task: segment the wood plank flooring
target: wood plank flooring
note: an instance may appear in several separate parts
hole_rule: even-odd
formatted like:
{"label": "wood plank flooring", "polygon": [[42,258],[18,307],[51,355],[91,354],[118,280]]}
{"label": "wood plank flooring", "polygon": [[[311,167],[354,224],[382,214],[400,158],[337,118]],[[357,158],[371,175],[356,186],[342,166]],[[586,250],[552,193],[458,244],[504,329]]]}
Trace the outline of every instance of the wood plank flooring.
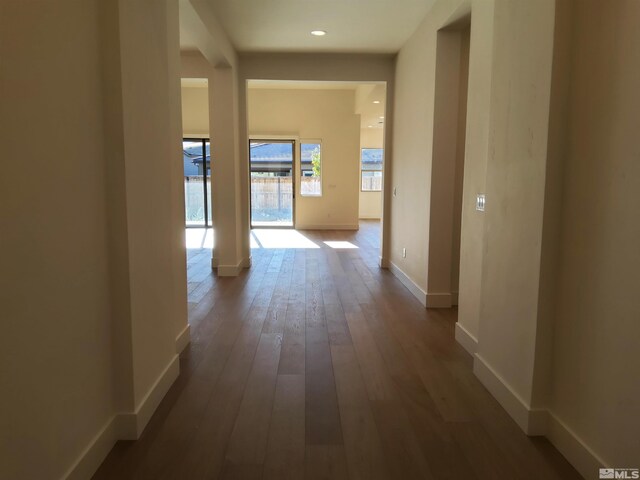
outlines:
{"label": "wood plank flooring", "polygon": [[[454,341],[455,310],[425,310],[392,274],[378,268],[379,223],[366,221],[358,232],[328,231],[300,232],[319,248],[253,248],[253,267],[235,278],[215,278],[210,269],[210,250],[188,250],[188,293],[192,343],[181,356],[181,374],[137,442],[118,442],[93,478],[106,479],[279,479],[383,480],[388,479],[573,479],[582,478],[544,438],[527,438],[472,374],[472,358]],[[330,248],[330,241],[349,242],[356,248]]]}

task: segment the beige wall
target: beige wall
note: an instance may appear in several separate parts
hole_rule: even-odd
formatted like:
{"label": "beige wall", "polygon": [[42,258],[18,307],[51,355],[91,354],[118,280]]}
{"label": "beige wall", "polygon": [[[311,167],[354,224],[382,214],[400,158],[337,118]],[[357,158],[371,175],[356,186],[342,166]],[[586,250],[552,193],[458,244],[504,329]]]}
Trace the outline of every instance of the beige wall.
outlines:
{"label": "beige wall", "polygon": [[569,113],[570,133],[563,188],[565,201],[562,211],[562,255],[555,327],[554,374],[551,412],[611,466],[637,466],[640,458],[640,367],[637,344],[640,337],[640,305],[637,295],[640,282],[640,218],[635,210],[640,200],[640,151],[638,145],[637,120],[640,109],[640,50],[631,47],[640,43],[637,21],[640,16],[640,3],[633,1],[602,2],[589,0],[573,2],[574,29]]}
{"label": "beige wall", "polygon": [[186,285],[183,224],[178,215],[183,215],[180,170],[180,140],[177,19],[177,1],[137,2],[59,1],[54,8],[40,2],[4,2],[0,8],[0,41],[2,100],[0,110],[3,168],[0,208],[9,228],[0,235],[1,250],[12,253],[2,258],[1,302],[7,325],[0,341],[2,360],[0,423],[3,433],[0,449],[0,477],[15,479],[52,478],[89,478],[117,438],[136,438],[178,372],[175,336],[186,328]]}
{"label": "beige wall", "polygon": [[208,86],[200,87],[185,86],[183,85],[181,89],[182,109],[182,116],[183,136],[187,137],[192,136],[196,136],[205,138],[209,138],[209,109]]}
{"label": "beige wall", "polygon": [[[169,64],[169,46],[167,28],[167,10],[164,1],[153,7],[151,1],[131,3],[125,1],[120,6],[120,34],[123,118],[122,129],[125,148],[124,162],[127,203],[128,254],[132,328],[134,403],[136,411],[175,356],[175,340],[177,333],[174,323],[176,313],[175,298],[167,294],[177,288],[186,289],[186,274],[175,271],[172,256],[180,255],[184,266],[184,240],[177,244],[184,223],[175,224],[176,218],[172,218],[172,205],[181,201],[172,186],[177,177],[174,162],[180,163],[177,147],[182,133],[171,124],[172,96],[179,96],[179,86],[170,83],[170,74],[178,78],[178,64]],[[181,312],[182,324],[186,326],[186,308]],[[174,275],[182,277],[182,286],[174,282]],[[153,158],[153,169],[149,168],[149,158]],[[180,298],[186,305],[186,291]]]}
{"label": "beige wall", "polygon": [[99,1],[67,2],[52,4],[37,2],[3,2],[0,8],[0,55],[3,65],[0,71],[0,132],[2,148],[2,174],[0,178],[0,215],[5,223],[1,234],[0,299],[3,333],[0,337],[1,390],[0,407],[0,477],[10,479],[58,478],[113,414],[111,368],[113,356],[111,349],[107,228],[107,201],[102,106],[99,28],[96,19],[99,13]]}
{"label": "beige wall", "polygon": [[481,283],[483,256],[484,214],[475,210],[476,194],[485,192],[486,168],[490,152],[489,144],[491,85],[493,73],[492,64],[494,40],[494,0],[473,1],[470,34],[470,43],[465,151],[463,190],[462,196],[458,302],[458,326],[472,342],[477,342],[480,320]]}
{"label": "beige wall", "polygon": [[[636,86],[640,78],[640,58],[630,46],[640,41],[632,20],[640,15],[637,2],[557,1],[525,2],[497,1],[470,1],[472,15],[461,235],[459,340],[475,354],[474,372],[527,433],[546,435],[587,479],[594,476],[599,465],[632,465],[638,459],[639,373],[632,340],[638,337],[639,310],[633,293],[640,281],[638,248],[640,230],[631,209],[639,199],[632,182],[639,177],[634,119],[640,105]],[[435,93],[433,77],[435,31],[463,11],[465,2],[438,2],[398,57],[393,178],[399,197],[417,198],[429,194],[408,175],[419,171],[428,181],[432,160],[422,152],[430,151]],[[415,246],[430,253],[429,228],[420,222],[430,209],[411,211],[403,198],[392,199],[391,259],[395,262],[411,228],[419,233]],[[420,249],[417,264],[401,264],[412,281],[424,289],[427,258]],[[486,212],[474,210],[476,193],[487,193]]]}
{"label": "beige wall", "polygon": [[542,234],[553,43],[554,1],[517,3],[502,0],[496,3],[494,35],[492,90],[490,110],[490,156],[487,164],[486,181],[487,201],[483,244],[482,294],[480,304],[480,319],[478,355],[528,407],[532,406],[534,366]]}
{"label": "beige wall", "polygon": [[[383,205],[382,192],[367,192],[359,191],[359,218],[364,219],[378,219],[382,218],[382,207]],[[360,148],[384,148],[384,128],[361,128],[360,139]]]}
{"label": "beige wall", "polygon": [[[468,58],[468,42],[467,29],[455,28],[442,28],[437,34],[437,46],[435,70],[433,150],[431,156],[431,181],[430,198],[429,227],[426,307],[448,308],[457,301],[460,227],[462,191],[462,179],[464,164],[464,143],[466,123],[466,105]],[[468,16],[464,21],[468,26]]]}
{"label": "beige wall", "polygon": [[[390,261],[407,276],[414,285],[426,294],[430,230],[429,225],[431,206],[432,156],[434,149],[434,96],[436,80],[436,62],[437,30],[469,12],[469,3],[462,1],[442,1],[435,4],[419,28],[400,51],[397,57],[393,145],[394,153],[391,179],[392,189],[396,189],[396,195],[391,197],[391,208],[392,228],[390,234]],[[448,248],[451,249],[451,232],[449,232]],[[401,255],[406,247],[406,259]],[[450,266],[445,275],[450,278]],[[455,151],[455,137],[453,143]]]}
{"label": "beige wall", "polygon": [[450,283],[451,287],[452,304],[458,305],[461,234],[463,187],[465,154],[466,132],[468,79],[469,73],[470,27],[466,20],[466,26],[460,31],[460,60],[458,72],[459,76],[458,107],[457,123],[456,154],[453,195],[453,215],[452,236],[451,275]]}
{"label": "beige wall", "polygon": [[[295,222],[297,228],[327,228],[358,229],[359,155],[360,117],[354,113],[354,90],[308,90],[252,89],[248,91],[248,117],[249,135],[267,136],[272,135],[276,137],[287,136],[301,139],[319,139],[322,143],[322,197],[296,195]],[[300,191],[298,174],[297,191]]]}

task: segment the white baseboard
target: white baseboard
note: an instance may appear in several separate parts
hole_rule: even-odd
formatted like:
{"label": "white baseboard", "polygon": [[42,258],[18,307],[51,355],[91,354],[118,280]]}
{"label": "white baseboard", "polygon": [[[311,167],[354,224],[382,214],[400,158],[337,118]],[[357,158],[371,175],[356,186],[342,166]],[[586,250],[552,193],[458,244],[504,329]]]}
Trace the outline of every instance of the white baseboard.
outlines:
{"label": "white baseboard", "polygon": [[585,478],[592,478],[600,467],[612,467],[606,464],[597,454],[590,449],[582,439],[551,412],[548,412],[548,427],[546,436],[550,441],[558,450],[576,469]]}
{"label": "white baseboard", "polygon": [[427,305],[427,293],[423,290],[409,277],[396,265],[393,262],[389,261],[389,269],[400,281],[418,300],[425,308]]}
{"label": "white baseboard", "polygon": [[296,224],[296,230],[359,230],[359,224]]}
{"label": "white baseboard", "polygon": [[216,267],[217,271],[217,275],[223,277],[238,276],[244,268],[249,268],[251,265],[251,257],[240,260],[236,265],[219,265]]}
{"label": "white baseboard", "polygon": [[452,304],[451,295],[450,293],[426,293],[426,308],[451,308]]}
{"label": "white baseboard", "polygon": [[92,477],[118,440],[135,440],[139,438],[151,417],[179,374],[179,356],[175,355],[153,385],[134,413],[120,413],[113,416],[96,435],[63,477],[68,480],[83,480]]}
{"label": "white baseboard", "polygon": [[190,341],[190,326],[188,323],[181,332],[177,336],[175,341],[176,349],[176,353],[179,354],[189,345]]}
{"label": "white baseboard", "polygon": [[140,403],[136,410],[135,414],[131,414],[135,417],[135,432],[132,432],[135,439],[139,438],[151,417],[166,394],[178,376],[180,368],[179,361],[179,356],[176,354],[169,363]]}
{"label": "white baseboard", "polygon": [[62,478],[68,480],[85,480],[92,477],[108,454],[112,448],[116,441],[120,439],[119,422],[119,415],[114,415],[95,436]]}
{"label": "white baseboard", "polygon": [[495,372],[487,362],[476,352],[475,357],[473,370],[475,374],[481,382],[527,435],[534,436],[545,435],[547,430],[548,412],[543,409],[532,409],[529,404],[520,397],[497,372]]}
{"label": "white baseboard", "polygon": [[377,216],[360,216],[359,219],[362,220],[381,220],[381,218],[378,214]]}
{"label": "white baseboard", "polygon": [[451,301],[452,305],[457,306],[459,301],[459,292],[457,291],[452,291],[451,294]]}
{"label": "white baseboard", "polygon": [[458,322],[456,322],[455,327],[455,339],[467,352],[473,356],[476,352],[478,343],[477,339],[470,333]]}
{"label": "white baseboard", "polygon": [[218,265],[217,270],[217,276],[224,277],[230,277],[239,275],[243,268],[241,260],[237,265]]}

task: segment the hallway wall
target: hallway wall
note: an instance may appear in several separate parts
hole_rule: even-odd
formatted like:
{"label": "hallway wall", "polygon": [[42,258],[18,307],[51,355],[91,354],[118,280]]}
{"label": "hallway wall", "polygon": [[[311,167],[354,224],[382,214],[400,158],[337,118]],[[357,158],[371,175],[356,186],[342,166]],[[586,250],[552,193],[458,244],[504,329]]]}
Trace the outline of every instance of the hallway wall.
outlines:
{"label": "hallway wall", "polygon": [[99,0],[80,2],[3,2],[0,11],[0,81],[2,99],[0,106],[2,173],[0,177],[0,216],[4,221],[1,234],[0,299],[3,332],[0,336],[0,391],[0,477],[10,479],[59,478],[113,414],[114,380],[111,375],[112,364],[107,223],[107,206],[100,55]]}
{"label": "hallway wall", "polygon": [[[640,303],[637,298],[640,278],[640,218],[635,209],[640,201],[640,153],[637,130],[640,107],[640,49],[629,47],[640,45],[640,32],[636,26],[640,14],[640,3],[633,1],[600,2],[595,0],[568,2],[572,8],[569,13],[573,21],[573,43],[571,47],[571,86],[569,96],[569,134],[564,176],[564,204],[562,210],[562,254],[559,270],[558,302],[554,321],[555,331],[553,380],[550,407],[553,417],[553,439],[558,444],[570,444],[558,422],[566,426],[609,466],[637,466],[640,456],[640,368],[637,345],[640,334]],[[584,455],[577,449],[571,449],[572,461],[585,463]]]}
{"label": "hallway wall", "polygon": [[[631,340],[637,338],[640,312],[632,290],[640,283],[638,249],[640,226],[630,208],[638,202],[634,112],[640,107],[637,91],[640,57],[627,48],[639,41],[631,21],[639,16],[637,2],[574,2],[567,0],[537,2],[475,1],[438,2],[398,56],[394,144],[393,186],[398,188],[398,198],[392,198],[391,259],[419,289],[428,285],[426,267],[430,251],[428,226],[423,222],[431,208],[423,185],[430,183],[434,98],[433,74],[436,31],[471,10],[471,37],[461,251],[460,304],[456,337],[474,356],[474,372],[525,432],[547,436],[585,477],[591,477],[599,465],[620,466],[633,464],[640,449],[637,437],[639,412],[638,369]],[[486,193],[486,212],[475,212],[475,194]],[[417,250],[413,257],[399,255],[403,246]]]}
{"label": "hallway wall", "polygon": [[0,477],[15,479],[52,478],[89,478],[117,439],[137,438],[178,373],[175,337],[186,329],[186,277],[180,163],[179,68],[177,2],[173,0],[136,2],[66,1],[50,5],[40,2],[3,2],[0,11],[1,94],[0,115],[3,152],[0,211],[7,226],[0,235],[2,252],[0,299],[6,326],[0,338],[1,374],[0,425],[3,432],[0,450]]}

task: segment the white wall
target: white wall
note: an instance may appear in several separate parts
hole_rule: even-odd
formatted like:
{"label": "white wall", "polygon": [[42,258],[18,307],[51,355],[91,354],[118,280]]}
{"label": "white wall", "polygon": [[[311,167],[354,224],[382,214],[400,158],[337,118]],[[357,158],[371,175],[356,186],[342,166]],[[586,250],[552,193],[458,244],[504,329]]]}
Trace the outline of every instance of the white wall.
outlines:
{"label": "white wall", "polygon": [[1,263],[0,290],[3,330],[0,336],[1,391],[0,406],[0,477],[13,479],[60,478],[74,459],[113,414],[111,369],[112,359],[110,325],[107,219],[99,30],[96,19],[100,9],[97,1],[45,3],[4,2],[0,8],[1,105],[0,114],[3,173],[0,177],[0,215],[5,223],[0,234]]}
{"label": "white wall", "polygon": [[[322,197],[296,195],[295,222],[296,228],[358,229],[359,155],[360,117],[354,113],[354,90],[266,89],[249,88],[248,93],[248,117],[249,135],[273,136],[289,136],[301,139],[319,139],[322,143]],[[298,171],[297,176],[298,182],[296,191],[300,192]]]}
{"label": "white wall", "polygon": [[[640,3],[633,1],[601,2],[588,0],[571,2],[574,33],[571,54],[571,84],[569,98],[569,126],[568,153],[564,175],[564,205],[562,209],[562,257],[559,268],[559,287],[555,326],[554,362],[551,410],[554,416],[571,430],[605,462],[612,466],[637,466],[640,458],[640,369],[637,346],[640,335],[640,303],[637,297],[640,280],[640,219],[636,211],[640,198],[640,150],[638,146],[637,117],[640,106],[640,50],[629,47],[640,43],[637,21],[640,16]],[[562,435],[556,435],[555,442],[565,441]]]}
{"label": "white wall", "polygon": [[89,2],[62,1],[50,6],[41,2],[4,2],[0,8],[1,103],[0,110],[3,168],[0,209],[7,225],[0,235],[2,255],[0,295],[6,327],[0,339],[1,386],[0,427],[3,432],[0,449],[0,477],[15,479],[52,478],[89,478],[117,439],[137,437],[178,372],[175,336],[186,327],[186,286],[183,224],[176,215],[182,212],[180,186],[180,143],[177,17],[177,2]]}
{"label": "white wall", "polygon": [[[382,209],[383,203],[382,192],[367,192],[359,191],[359,218],[364,219],[378,219],[382,218]],[[384,128],[361,128],[360,133],[360,149],[367,148],[384,148]]]}
{"label": "white wall", "polygon": [[[390,261],[407,276],[417,289],[422,290],[426,298],[429,244],[429,224],[431,207],[432,157],[434,149],[434,96],[436,80],[436,62],[437,30],[469,13],[469,2],[459,1],[440,1],[434,5],[423,22],[398,54],[396,69],[396,93],[393,130],[394,159],[391,168],[391,188],[396,188],[396,196],[391,198],[391,207],[392,228],[390,234]],[[406,247],[406,259],[401,255]],[[451,248],[451,241],[446,244]]]}
{"label": "white wall", "polygon": [[[634,292],[640,282],[638,248],[640,227],[631,209],[639,201],[635,182],[639,176],[634,121],[640,102],[636,86],[640,77],[640,56],[627,46],[639,43],[633,21],[640,15],[637,2],[558,1],[522,2],[498,0],[469,2],[472,13],[462,225],[459,323],[455,337],[475,355],[474,372],[526,433],[546,435],[587,479],[602,465],[616,466],[633,465],[639,457],[639,374],[633,342],[638,336],[639,307]],[[418,200],[429,194],[409,176],[417,172],[428,180],[432,160],[421,152],[430,152],[434,97],[433,73],[435,32],[463,12],[466,2],[438,2],[400,53],[397,66],[393,180],[401,195]],[[412,229],[419,233],[413,247],[418,249],[417,264],[401,264],[416,285],[425,286],[426,253],[430,254],[429,231],[420,221],[429,210],[408,209],[404,197],[392,200],[391,261],[404,261],[397,256]],[[474,211],[476,193],[487,193],[486,212]]]}

